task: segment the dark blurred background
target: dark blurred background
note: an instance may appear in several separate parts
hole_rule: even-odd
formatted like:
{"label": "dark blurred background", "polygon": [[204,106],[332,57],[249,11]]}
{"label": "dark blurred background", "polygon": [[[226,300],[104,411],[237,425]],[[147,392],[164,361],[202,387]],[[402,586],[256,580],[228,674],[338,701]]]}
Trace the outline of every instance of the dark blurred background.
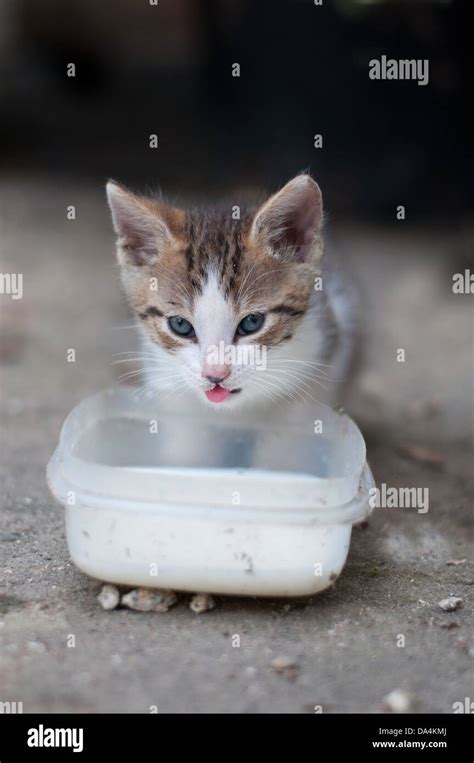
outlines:
{"label": "dark blurred background", "polygon": [[[410,207],[411,221],[427,219],[442,221],[466,214],[472,175],[472,133],[467,116],[469,101],[467,83],[471,29],[467,18],[468,3],[446,0],[324,0],[323,6],[315,6],[313,0],[158,0],[157,7],[146,0],[17,0],[0,5],[0,167],[9,174],[22,171],[101,183],[109,176],[142,187],[146,183],[176,192],[218,194],[234,188],[274,187],[303,169],[310,169],[323,186],[327,205],[333,213],[393,217],[395,204]],[[368,61],[383,54],[395,58],[430,59],[430,83],[424,87],[413,81],[370,81]],[[159,149],[148,148],[148,135],[158,134]],[[324,149],[313,148],[313,135],[323,134]],[[76,63],[76,78],[66,77],[67,63]],[[232,77],[232,63],[241,64],[241,78]]]}

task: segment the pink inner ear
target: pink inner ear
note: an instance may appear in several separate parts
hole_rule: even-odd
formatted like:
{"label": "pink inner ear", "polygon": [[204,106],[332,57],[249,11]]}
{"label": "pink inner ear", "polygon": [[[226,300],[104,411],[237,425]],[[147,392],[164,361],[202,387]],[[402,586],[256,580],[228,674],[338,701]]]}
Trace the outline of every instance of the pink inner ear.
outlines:
{"label": "pink inner ear", "polygon": [[295,208],[293,213],[289,213],[287,227],[283,230],[283,235],[288,245],[297,247],[306,245],[312,243],[319,227],[319,223],[318,210],[309,198],[303,198],[300,205]]}
{"label": "pink inner ear", "polygon": [[150,227],[136,227],[126,221],[121,230],[122,250],[126,253],[130,263],[139,266],[145,265],[158,256],[157,242],[157,238],[154,230]]}

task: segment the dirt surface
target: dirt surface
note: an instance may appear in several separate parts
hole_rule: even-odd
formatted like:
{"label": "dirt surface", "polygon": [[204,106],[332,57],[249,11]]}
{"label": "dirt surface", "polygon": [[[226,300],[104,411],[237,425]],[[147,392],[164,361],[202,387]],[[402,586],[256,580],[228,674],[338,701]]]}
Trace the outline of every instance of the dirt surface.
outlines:
{"label": "dirt surface", "polygon": [[[365,369],[352,393],[349,409],[366,437],[370,462],[378,485],[429,488],[429,510],[377,508],[367,527],[354,529],[350,555],[342,576],[331,589],[311,599],[292,601],[216,597],[216,609],[198,616],[189,609],[189,594],[166,614],[103,610],[96,599],[101,584],[80,573],[70,562],[65,541],[62,509],[52,501],[45,482],[45,465],[53,452],[64,417],[81,398],[115,382],[124,367],[112,365],[113,353],[135,347],[130,318],[120,296],[107,211],[101,190],[25,181],[3,182],[0,188],[0,272],[24,273],[24,297],[19,301],[1,293],[0,394],[1,427],[0,622],[0,702],[23,701],[24,712],[148,712],[153,705],[161,712],[313,712],[317,704],[326,712],[370,712],[384,709],[383,698],[397,688],[410,693],[412,710],[451,713],[453,704],[473,695],[474,653],[472,602],[474,570],[472,456],[472,295],[452,294],[452,273],[464,270],[465,234],[460,226],[434,232],[415,231],[407,222],[381,229],[332,224],[335,244],[348,256],[363,290],[367,332]],[[437,603],[452,595],[463,599],[464,607],[445,613]],[[65,206],[76,205],[76,221],[67,221]],[[67,349],[76,349],[76,363],[67,363]],[[396,362],[397,349],[405,348],[405,363]],[[292,670],[273,669],[284,660]]]}

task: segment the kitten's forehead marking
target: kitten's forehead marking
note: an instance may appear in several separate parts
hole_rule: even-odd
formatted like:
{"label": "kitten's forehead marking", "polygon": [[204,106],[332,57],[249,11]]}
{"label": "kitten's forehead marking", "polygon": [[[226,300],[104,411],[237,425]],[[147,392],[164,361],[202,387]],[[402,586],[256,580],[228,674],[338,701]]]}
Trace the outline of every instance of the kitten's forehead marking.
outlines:
{"label": "kitten's forehead marking", "polygon": [[218,345],[221,340],[231,345],[235,332],[235,316],[231,304],[225,294],[225,289],[219,276],[214,270],[210,269],[203,284],[201,293],[196,296],[194,310],[194,327],[204,353],[210,345]]}
{"label": "kitten's forehead marking", "polygon": [[241,220],[233,220],[229,209],[212,209],[206,210],[189,210],[186,216],[185,237],[187,244],[185,251],[188,274],[192,288],[199,293],[204,287],[209,271],[213,272],[221,283],[226,297],[234,290],[244,252],[243,233],[249,226],[249,212],[242,210]]}

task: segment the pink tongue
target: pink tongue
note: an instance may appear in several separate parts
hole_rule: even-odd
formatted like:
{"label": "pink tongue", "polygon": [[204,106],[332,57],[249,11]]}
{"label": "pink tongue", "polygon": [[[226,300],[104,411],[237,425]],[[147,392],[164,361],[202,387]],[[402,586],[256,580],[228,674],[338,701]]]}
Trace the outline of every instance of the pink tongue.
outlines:
{"label": "pink tongue", "polygon": [[218,385],[211,389],[206,391],[205,393],[209,401],[216,403],[222,402],[230,395],[230,391]]}

